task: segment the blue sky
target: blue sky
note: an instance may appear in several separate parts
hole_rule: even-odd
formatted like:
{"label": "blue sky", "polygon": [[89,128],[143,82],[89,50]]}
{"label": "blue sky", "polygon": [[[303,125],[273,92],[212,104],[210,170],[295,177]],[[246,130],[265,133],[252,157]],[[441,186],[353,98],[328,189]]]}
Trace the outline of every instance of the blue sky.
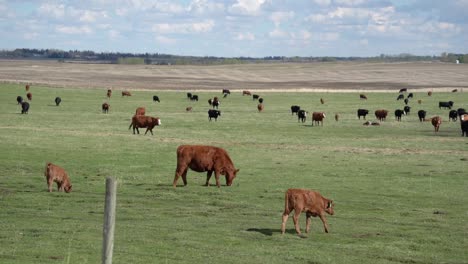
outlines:
{"label": "blue sky", "polygon": [[280,0],[227,0],[221,1],[205,0],[105,0],[0,0],[0,49],[31,48],[54,48],[66,50],[90,50],[101,52],[161,53],[179,55],[236,57],[241,56],[259,57],[270,56],[377,56],[381,54],[393,54],[409,53],[417,55],[439,55],[443,52],[468,53],[468,0]]}

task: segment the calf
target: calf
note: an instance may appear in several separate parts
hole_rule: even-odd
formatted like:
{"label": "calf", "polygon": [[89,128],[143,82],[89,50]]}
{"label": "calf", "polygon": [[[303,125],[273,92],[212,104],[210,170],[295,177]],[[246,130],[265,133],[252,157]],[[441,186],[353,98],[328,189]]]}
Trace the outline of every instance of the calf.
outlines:
{"label": "calf", "polygon": [[257,105],[257,108],[259,112],[262,112],[264,109],[264,105],[261,103]]}
{"label": "calf", "polygon": [[411,107],[410,106],[406,106],[405,105],[404,110],[407,116],[408,115],[409,115]]}
{"label": "calf", "polygon": [[301,233],[299,223],[299,217],[302,212],[306,212],[306,233],[310,232],[311,217],[319,217],[323,224],[325,233],[329,233],[329,229],[326,218],[325,219],[326,213],[330,215],[334,215],[334,205],[333,201],[324,197],[318,192],[312,190],[300,189],[288,189],[285,194],[285,206],[282,217],[281,233],[285,234],[286,224],[290,213],[294,210],[293,220],[296,232],[299,236]]}
{"label": "calf", "polygon": [[439,102],[439,108],[440,110],[443,106],[444,109],[448,108],[450,109],[452,108],[454,103],[453,101],[448,101],[450,102]]}
{"label": "calf", "polygon": [[125,96],[131,96],[131,93],[128,91],[122,91],[122,97]]}
{"label": "calf", "polygon": [[405,111],[401,110],[402,109],[398,109],[396,110],[395,111],[395,116],[397,121],[401,121],[401,117],[402,115],[406,115]]}
{"label": "calf", "polygon": [[326,116],[324,112],[313,112],[312,117],[312,126],[314,125],[314,121],[317,126],[318,124],[319,126],[320,122],[323,127],[323,120]]}
{"label": "calf", "polygon": [[193,108],[190,106],[188,107],[186,107],[186,112],[192,112]]}
{"label": "calf", "polygon": [[59,106],[61,102],[61,98],[60,97],[56,97],[55,100],[56,106]]}
{"label": "calf", "polygon": [[457,121],[458,114],[456,110],[451,110],[449,113],[449,121],[451,120],[455,122],[456,121]]}
{"label": "calf", "polygon": [[303,124],[306,120],[308,112],[307,112],[304,110],[299,110],[297,113],[298,118],[298,122],[301,121],[302,121]]}
{"label": "calf", "polygon": [[146,112],[145,107],[138,107],[135,112],[135,115],[139,115],[144,116]]}
{"label": "calf", "polygon": [[435,132],[438,132],[442,121],[442,120],[443,119],[438,116],[434,116],[436,117],[432,117],[431,120],[432,125],[434,126]]}
{"label": "calf", "polygon": [[153,98],[153,102],[157,102],[155,101],[160,102],[160,100],[158,96],[154,95]]}
{"label": "calf", "polygon": [[27,114],[29,110],[30,105],[29,104],[28,102],[22,102],[21,104],[22,110],[21,114]]}
{"label": "calf", "polygon": [[17,98],[17,104],[21,104],[23,102],[23,98],[21,96],[17,96],[16,100]]}
{"label": "calf", "polygon": [[102,112],[107,114],[109,110],[110,106],[108,103],[103,103],[102,106]]}
{"label": "calf", "polygon": [[364,120],[366,119],[366,115],[367,115],[369,111],[366,109],[358,109],[357,112],[358,119],[360,120],[360,118],[362,115]]}
{"label": "calf", "polygon": [[233,181],[239,170],[234,167],[233,163],[226,150],[218,147],[198,145],[182,145],[177,148],[177,166],[173,183],[173,187],[176,188],[179,177],[181,176],[185,187],[187,184],[187,180],[186,176],[189,168],[197,172],[207,172],[207,178],[205,186],[209,186],[209,181],[214,171],[217,188],[220,187],[219,175],[225,175],[226,183],[227,186],[231,186]]}
{"label": "calf", "polygon": [[397,100],[403,100],[404,99],[404,95],[403,94],[399,94],[397,98]]}
{"label": "calf", "polygon": [[423,110],[419,110],[418,113],[419,121],[422,122],[425,120],[426,115],[426,111]]}
{"label": "calf", "polygon": [[156,126],[162,125],[161,124],[161,122],[159,118],[155,117],[139,115],[135,115],[132,117],[132,121],[129,127],[129,129],[133,127],[133,134],[135,134],[135,128],[137,132],[139,135],[139,129],[137,128],[147,128],[145,132],[145,136],[149,130],[150,131],[152,136],[153,134],[152,129]]}
{"label": "calf", "polygon": [[25,85],[25,90],[28,91],[29,91],[30,87],[30,85],[28,84]]}
{"label": "calf", "polygon": [[27,93],[27,98],[30,102],[32,99],[32,94],[31,93]]}
{"label": "calf", "polygon": [[199,98],[198,95],[192,95],[190,99],[192,101],[198,101]]}
{"label": "calf", "polygon": [[259,95],[257,94],[253,94],[252,96],[253,100],[258,100],[259,99]]}
{"label": "calf", "polygon": [[362,99],[367,100],[367,96],[363,94],[360,94],[360,99]]}
{"label": "calf", "polygon": [[48,187],[48,192],[52,192],[52,186],[54,182],[57,184],[57,188],[59,192],[64,191],[69,194],[72,190],[72,186],[70,180],[66,171],[62,168],[49,162],[47,163],[46,164],[45,171],[44,175],[45,175]]}
{"label": "calf", "polygon": [[388,111],[383,109],[380,109],[375,111],[375,117],[380,121],[382,121],[386,120],[386,117],[388,113]]}
{"label": "calf", "polygon": [[292,116],[295,112],[297,116],[299,109],[300,111],[300,106],[294,105],[292,107],[291,105],[291,110]]}
{"label": "calf", "polygon": [[252,92],[245,90],[242,92],[243,97],[245,95],[249,95],[250,97],[251,93]]}
{"label": "calf", "polygon": [[212,118],[214,118],[216,122],[219,115],[220,117],[221,115],[221,111],[212,109],[210,109],[209,111],[208,109],[208,114],[209,120],[210,122]]}
{"label": "calf", "polygon": [[106,97],[107,95],[108,99],[110,99],[112,94],[112,90],[110,89],[108,89],[107,92]]}

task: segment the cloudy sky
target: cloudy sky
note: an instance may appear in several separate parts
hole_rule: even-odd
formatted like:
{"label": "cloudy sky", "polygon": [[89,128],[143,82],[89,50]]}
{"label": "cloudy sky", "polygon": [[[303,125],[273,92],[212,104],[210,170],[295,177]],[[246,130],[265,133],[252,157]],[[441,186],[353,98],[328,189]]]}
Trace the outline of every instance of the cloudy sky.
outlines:
{"label": "cloudy sky", "polygon": [[443,52],[468,53],[468,0],[220,0],[20,0],[0,0],[0,49],[31,48],[54,48],[66,50],[91,50],[101,52],[161,53],[179,55],[236,57],[241,56],[259,57],[272,56],[376,56],[382,54],[392,54],[409,53],[417,55],[439,55]]}

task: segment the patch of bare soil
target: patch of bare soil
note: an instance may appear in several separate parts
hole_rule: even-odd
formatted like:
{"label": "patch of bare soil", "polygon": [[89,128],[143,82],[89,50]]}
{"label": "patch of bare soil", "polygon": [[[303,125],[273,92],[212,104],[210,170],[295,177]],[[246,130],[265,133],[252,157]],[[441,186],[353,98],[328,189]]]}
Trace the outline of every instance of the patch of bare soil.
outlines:
{"label": "patch of bare soil", "polygon": [[306,63],[302,64],[288,63],[227,65],[215,66],[175,66],[141,65],[90,64],[70,63],[63,63],[51,61],[11,60],[0,60],[0,82],[40,85],[56,87],[91,88],[112,88],[118,90],[213,90],[230,89],[234,91],[246,90],[268,92],[288,91],[307,92],[385,92],[398,90],[402,88],[426,91],[450,91],[454,89],[462,91],[468,87],[468,65],[458,64],[418,62],[414,63],[365,63],[361,62],[317,63]]}

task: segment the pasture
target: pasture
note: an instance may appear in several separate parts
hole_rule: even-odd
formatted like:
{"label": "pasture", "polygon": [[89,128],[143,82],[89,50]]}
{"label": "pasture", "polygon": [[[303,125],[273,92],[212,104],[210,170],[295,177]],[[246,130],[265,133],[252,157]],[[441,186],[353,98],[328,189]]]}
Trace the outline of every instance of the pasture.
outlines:
{"label": "pasture", "polygon": [[[263,113],[257,113],[257,102],[235,91],[226,98],[221,97],[221,90],[197,92],[200,98],[196,103],[186,99],[186,91],[133,91],[131,97],[122,97],[117,89],[110,100],[110,114],[101,114],[101,104],[106,101],[106,88],[94,89],[53,88],[34,85],[31,90],[33,97],[28,115],[21,115],[15,96],[25,94],[24,85],[0,84],[1,95],[0,100],[0,263],[99,263],[101,257],[105,178],[111,175],[118,180],[117,209],[114,254],[114,263],[426,263],[468,263],[468,177],[468,139],[460,137],[460,122],[448,122],[448,110],[438,109],[438,101],[454,100],[456,107],[468,108],[468,93],[435,92],[430,98],[425,92],[415,92],[410,115],[396,122],[392,111],[403,108],[403,101],[396,101],[397,93],[367,93],[368,101],[359,99],[359,93],[342,93],[258,92],[265,100]],[[207,144],[225,148],[240,171],[232,186],[226,188],[223,176],[221,188],[205,186],[206,174],[188,171],[188,186],[172,188],[176,162],[176,148],[182,144]],[[289,188],[304,188],[316,190],[335,202],[335,216],[327,216],[331,233],[325,234],[319,218],[313,218],[311,232],[303,237],[296,236],[291,217],[284,236],[280,232],[285,192]],[[72,193],[48,193],[43,171],[47,160],[68,170],[73,187]],[[127,128],[137,106],[145,106],[147,115],[161,117],[162,125],[154,129],[154,135],[135,135]],[[289,112],[293,103],[308,111],[324,111],[327,115],[323,126],[311,126],[310,116],[304,124]],[[355,114],[358,108],[370,109],[367,120],[376,120],[372,113],[379,108],[390,110],[387,121],[376,127],[365,127]],[[430,122],[419,123],[417,115],[418,109],[425,109],[429,116],[440,115],[444,119],[439,133],[435,134]],[[222,113],[217,122],[208,122],[208,98],[220,96]],[[305,230],[305,215],[300,215],[301,230]],[[57,95],[63,99],[58,108],[53,101]],[[162,102],[153,104],[152,95],[158,95]],[[337,123],[332,116],[339,112],[340,119]],[[184,112],[187,106],[193,106],[193,112]]]}

